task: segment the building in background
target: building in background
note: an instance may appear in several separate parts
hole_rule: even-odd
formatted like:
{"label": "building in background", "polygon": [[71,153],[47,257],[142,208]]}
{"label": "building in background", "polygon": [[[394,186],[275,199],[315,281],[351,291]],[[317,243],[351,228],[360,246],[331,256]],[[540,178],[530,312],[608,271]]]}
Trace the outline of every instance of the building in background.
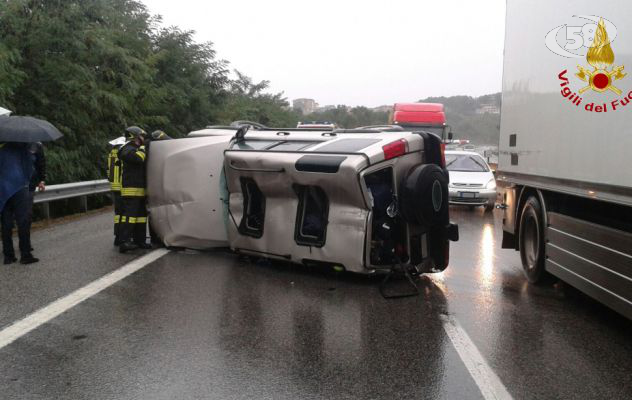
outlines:
{"label": "building in background", "polygon": [[314,112],[318,107],[318,103],[313,99],[303,98],[293,100],[293,108],[300,111],[304,115],[310,114]]}
{"label": "building in background", "polygon": [[476,111],[477,114],[500,114],[500,109],[497,105],[493,104],[482,104]]}

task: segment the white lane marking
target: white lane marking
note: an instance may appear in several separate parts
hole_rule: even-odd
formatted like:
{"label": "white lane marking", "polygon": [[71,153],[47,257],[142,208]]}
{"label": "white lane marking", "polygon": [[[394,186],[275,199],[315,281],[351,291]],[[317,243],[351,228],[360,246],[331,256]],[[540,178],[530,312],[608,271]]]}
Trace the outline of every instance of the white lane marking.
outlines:
{"label": "white lane marking", "polygon": [[141,269],[169,252],[169,249],[157,249],[92,282],[85,286],[65,296],[36,311],[22,319],[13,323],[0,331],[0,349],[1,349],[28,333],[96,294]]}
{"label": "white lane marking", "polygon": [[460,357],[486,400],[509,400],[513,399],[499,378],[486,362],[475,345],[455,318],[447,316],[442,316],[444,330],[445,330]]}

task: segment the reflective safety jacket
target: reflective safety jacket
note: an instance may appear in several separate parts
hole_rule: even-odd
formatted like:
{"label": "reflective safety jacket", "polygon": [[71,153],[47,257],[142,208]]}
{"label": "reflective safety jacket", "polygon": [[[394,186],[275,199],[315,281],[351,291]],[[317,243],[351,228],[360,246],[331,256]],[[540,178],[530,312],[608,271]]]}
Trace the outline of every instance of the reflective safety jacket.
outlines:
{"label": "reflective safety jacket", "polygon": [[121,194],[124,198],[129,196],[140,197],[145,196],[146,178],[146,168],[145,166],[146,154],[144,146],[138,146],[133,142],[128,142],[119,149],[118,153],[118,157],[122,164],[122,177]]}
{"label": "reflective safety jacket", "polygon": [[122,168],[122,164],[118,157],[118,153],[122,145],[116,145],[118,146],[113,146],[108,156],[107,172],[108,180],[110,183],[111,190],[117,192],[121,192]]}

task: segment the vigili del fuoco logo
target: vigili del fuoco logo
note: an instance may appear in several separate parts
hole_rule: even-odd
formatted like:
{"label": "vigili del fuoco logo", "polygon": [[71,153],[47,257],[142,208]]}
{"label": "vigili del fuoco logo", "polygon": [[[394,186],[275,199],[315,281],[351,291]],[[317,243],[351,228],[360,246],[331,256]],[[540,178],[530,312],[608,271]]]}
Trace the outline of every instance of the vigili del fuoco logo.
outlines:
{"label": "vigili del fuoco logo", "polygon": [[[619,81],[623,80],[627,74],[624,70],[624,65],[616,65],[612,43],[617,34],[616,27],[609,21],[601,17],[593,16],[576,16],[580,18],[591,20],[597,23],[588,23],[581,26],[571,26],[563,25],[554,29],[547,34],[545,41],[547,48],[556,54],[564,57],[573,58],[583,57],[581,51],[582,47],[587,48],[585,58],[588,65],[577,65],[577,71],[569,72],[566,68],[558,74],[561,89],[560,93],[570,104],[589,112],[603,113],[621,110],[632,101],[632,90],[625,95],[619,86]],[[619,96],[613,100],[604,96],[605,92]],[[582,85],[575,91],[570,88],[578,83]],[[562,37],[562,41],[567,40],[561,45],[558,37]]]}

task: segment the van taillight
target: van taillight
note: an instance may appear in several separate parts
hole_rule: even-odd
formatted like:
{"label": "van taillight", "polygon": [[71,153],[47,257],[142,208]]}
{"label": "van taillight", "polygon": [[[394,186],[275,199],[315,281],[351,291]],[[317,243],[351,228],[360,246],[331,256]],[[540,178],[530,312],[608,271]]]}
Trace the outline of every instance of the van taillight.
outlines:
{"label": "van taillight", "polygon": [[446,147],[445,143],[441,143],[440,145],[441,159],[441,167],[444,167],[444,169],[446,165],[445,154],[445,147]]}
{"label": "van taillight", "polygon": [[403,139],[398,140],[383,146],[384,159],[387,160],[406,154],[407,141]]}

